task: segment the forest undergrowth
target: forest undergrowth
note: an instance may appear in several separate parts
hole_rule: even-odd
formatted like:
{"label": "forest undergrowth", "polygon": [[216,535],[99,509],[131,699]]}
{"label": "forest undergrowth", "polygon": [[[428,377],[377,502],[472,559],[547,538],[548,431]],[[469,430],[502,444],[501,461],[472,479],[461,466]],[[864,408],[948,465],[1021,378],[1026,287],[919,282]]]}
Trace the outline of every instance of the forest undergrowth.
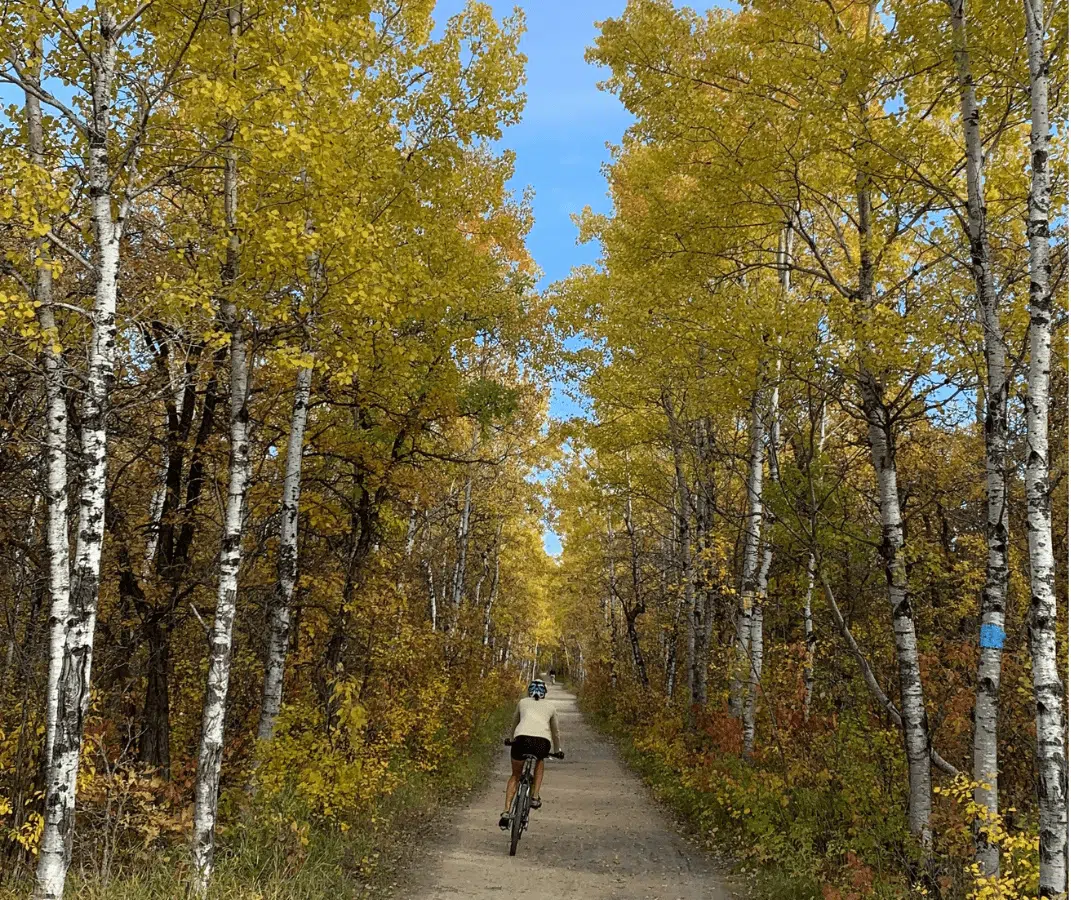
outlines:
{"label": "forest undergrowth", "polygon": [[[385,753],[365,744],[358,753],[347,752],[350,770],[377,771],[374,788],[370,780],[364,796],[337,808],[326,804],[321,775],[341,758],[310,760],[304,768],[283,749],[264,758],[254,778],[256,792],[237,784],[222,794],[216,876],[208,896],[233,900],[337,900],[393,896],[408,865],[444,809],[464,799],[487,775],[512,711],[517,686],[510,677],[488,679],[470,703],[459,703],[459,714],[440,725],[428,743],[408,749],[399,747]],[[91,770],[80,795],[84,838],[77,845],[68,889],[82,900],[179,900],[187,897],[190,862],[187,834],[189,811],[173,801],[183,793],[181,784],[166,785],[148,771],[134,766],[103,774]],[[0,887],[0,898],[23,898],[29,892],[32,870],[22,865]],[[257,776],[282,764],[287,775]]]}
{"label": "forest undergrowth", "polygon": [[735,889],[744,895],[776,900],[850,900],[917,897],[1025,898],[1036,895],[1038,878],[1036,822],[1013,834],[1002,831],[1005,869],[999,883],[988,882],[972,870],[972,824],[978,824],[981,813],[972,805],[970,784],[961,778],[937,790],[935,849],[930,859],[923,858],[910,834],[906,816],[905,775],[898,731],[852,717],[816,719],[785,743],[772,743],[747,760],[740,757],[741,723],[715,707],[696,714],[692,723],[680,708],[669,708],[657,697],[626,689],[612,689],[606,679],[589,679],[579,692],[580,706],[599,730],[611,737],[626,763],[639,774],[699,844],[728,863]]}

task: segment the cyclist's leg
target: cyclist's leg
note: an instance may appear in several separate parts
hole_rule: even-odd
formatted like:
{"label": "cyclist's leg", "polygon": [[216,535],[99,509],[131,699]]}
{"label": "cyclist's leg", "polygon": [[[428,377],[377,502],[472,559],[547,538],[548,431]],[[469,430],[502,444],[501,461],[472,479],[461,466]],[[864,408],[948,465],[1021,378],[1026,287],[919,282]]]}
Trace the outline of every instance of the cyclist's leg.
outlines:
{"label": "cyclist's leg", "polygon": [[534,775],[533,798],[537,800],[541,799],[541,795],[540,791],[544,773],[544,760],[541,759],[536,763]]}
{"label": "cyclist's leg", "polygon": [[523,760],[511,759],[511,766],[512,772],[507,784],[504,809],[505,814],[509,813],[518,785],[519,779],[522,772],[524,763]]}

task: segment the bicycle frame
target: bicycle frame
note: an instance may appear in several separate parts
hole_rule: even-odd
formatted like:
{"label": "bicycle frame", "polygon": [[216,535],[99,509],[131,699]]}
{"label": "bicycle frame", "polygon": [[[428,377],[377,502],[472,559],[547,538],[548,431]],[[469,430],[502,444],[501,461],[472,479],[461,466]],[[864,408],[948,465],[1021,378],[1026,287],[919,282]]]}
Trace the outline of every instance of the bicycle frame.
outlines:
{"label": "bicycle frame", "polygon": [[[509,814],[511,835],[510,846],[510,856],[515,855],[521,834],[526,830],[531,806],[531,793],[534,783],[536,767],[540,761],[539,757],[526,753],[523,757],[523,767],[518,779],[517,789],[510,806]],[[564,751],[560,750],[549,755],[560,760],[565,758]],[[504,743],[508,746],[513,742],[508,738]]]}
{"label": "bicycle frame", "polygon": [[521,773],[511,807],[511,832],[510,855],[515,855],[520,836],[527,827],[530,812],[531,792],[534,781],[535,768],[539,761],[538,757],[531,755],[526,755]]}

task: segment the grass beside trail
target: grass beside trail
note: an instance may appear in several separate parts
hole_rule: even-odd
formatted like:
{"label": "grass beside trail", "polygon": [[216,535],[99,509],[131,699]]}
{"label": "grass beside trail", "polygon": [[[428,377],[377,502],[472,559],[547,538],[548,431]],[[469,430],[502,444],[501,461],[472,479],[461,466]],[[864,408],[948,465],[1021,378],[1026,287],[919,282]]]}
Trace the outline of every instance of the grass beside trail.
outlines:
{"label": "grass beside trail", "polygon": [[[244,821],[224,828],[217,850],[217,865],[210,896],[222,900],[342,900],[389,896],[411,853],[420,845],[423,832],[435,825],[439,812],[480,785],[488,774],[513,710],[513,702],[496,709],[476,726],[468,746],[446,756],[435,773],[410,772],[391,794],[381,798],[346,831],[303,823],[300,808],[287,809],[285,801],[251,813]],[[88,900],[186,900],[188,861],[185,845],[174,845],[152,856],[139,855],[136,862],[117,865],[108,882],[72,867],[67,894]],[[25,900],[33,886],[25,879],[17,883],[0,885],[0,900]]]}

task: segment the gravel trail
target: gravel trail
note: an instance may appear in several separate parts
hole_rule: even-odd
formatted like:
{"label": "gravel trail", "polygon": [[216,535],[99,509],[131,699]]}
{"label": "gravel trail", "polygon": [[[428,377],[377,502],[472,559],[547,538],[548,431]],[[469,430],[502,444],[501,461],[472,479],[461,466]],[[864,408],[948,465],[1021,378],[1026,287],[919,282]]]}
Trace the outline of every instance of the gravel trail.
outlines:
{"label": "gravel trail", "polygon": [[444,824],[441,837],[416,854],[412,883],[405,896],[419,900],[487,900],[701,900],[730,900],[732,896],[710,864],[675,834],[662,811],[653,803],[645,786],[620,763],[610,745],[583,720],[573,695],[553,685],[547,701],[557,704],[566,761],[548,760],[542,793],[544,807],[533,812],[515,858],[508,857],[508,836],[496,826],[509,771],[508,750],[503,747],[492,782]]}

